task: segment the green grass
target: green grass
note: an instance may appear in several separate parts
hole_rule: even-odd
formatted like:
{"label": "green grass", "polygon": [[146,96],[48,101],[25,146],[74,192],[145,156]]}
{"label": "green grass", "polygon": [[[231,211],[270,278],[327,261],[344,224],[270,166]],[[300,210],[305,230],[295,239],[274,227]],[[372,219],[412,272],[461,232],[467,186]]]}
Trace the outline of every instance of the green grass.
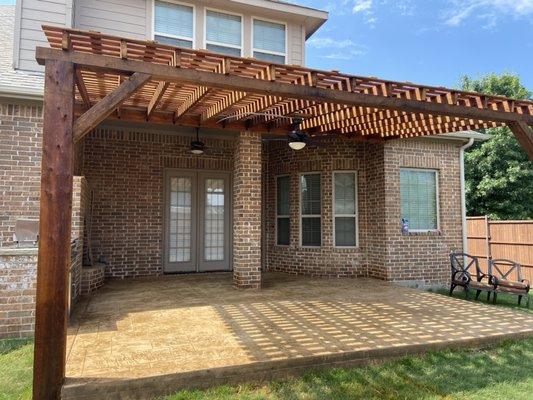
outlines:
{"label": "green grass", "polygon": [[204,391],[182,391],[172,396],[166,397],[165,400],[299,400],[407,399],[420,399],[517,400],[530,400],[533,392],[533,338],[516,342],[509,342],[481,351],[445,351],[430,353],[423,357],[407,357],[403,359],[379,365],[347,369],[333,369],[320,372],[307,374],[300,378],[257,385],[223,386]]}
{"label": "green grass", "polygon": [[0,400],[21,400],[31,399],[32,381],[33,348],[32,340],[0,340]]}
{"label": "green grass", "polygon": [[[518,297],[514,295],[504,294],[498,294],[497,299],[496,306],[514,308],[527,311],[528,312],[533,313],[533,293],[531,292],[529,293],[530,301],[530,305],[529,310],[526,306],[527,302],[527,298],[523,298],[520,308],[518,305]],[[478,300],[475,300],[476,290],[470,290],[469,295],[470,301],[476,301],[492,305],[492,294],[491,299],[488,303],[487,301],[487,296],[486,292],[482,292]],[[453,293],[453,297],[465,299],[465,293],[463,289],[457,286]],[[440,289],[435,291],[436,293],[446,295],[449,293],[448,289]]]}

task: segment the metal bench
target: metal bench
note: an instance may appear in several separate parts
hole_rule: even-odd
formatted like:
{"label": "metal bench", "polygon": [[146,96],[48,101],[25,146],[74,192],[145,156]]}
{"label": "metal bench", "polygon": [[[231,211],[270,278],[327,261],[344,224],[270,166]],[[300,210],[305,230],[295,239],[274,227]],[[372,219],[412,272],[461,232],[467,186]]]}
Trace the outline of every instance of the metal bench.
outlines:
{"label": "metal bench", "polygon": [[[489,267],[488,271],[494,281],[496,288],[494,293],[493,302],[496,303],[497,295],[499,293],[504,293],[518,296],[518,305],[520,306],[524,295],[527,299],[527,307],[529,308],[530,299],[529,295],[530,283],[527,279],[523,279],[522,273],[520,264],[507,259],[499,259],[497,260],[489,260]],[[516,279],[511,279],[513,277]]]}
{"label": "metal bench", "polygon": [[469,289],[477,290],[475,298],[478,299],[482,291],[487,291],[487,301],[490,300],[490,294],[496,292],[496,285],[490,274],[486,274],[481,271],[478,258],[465,253],[450,253],[451,269],[451,284],[449,294],[452,295],[454,290],[457,286],[464,287],[466,298],[469,299]]}

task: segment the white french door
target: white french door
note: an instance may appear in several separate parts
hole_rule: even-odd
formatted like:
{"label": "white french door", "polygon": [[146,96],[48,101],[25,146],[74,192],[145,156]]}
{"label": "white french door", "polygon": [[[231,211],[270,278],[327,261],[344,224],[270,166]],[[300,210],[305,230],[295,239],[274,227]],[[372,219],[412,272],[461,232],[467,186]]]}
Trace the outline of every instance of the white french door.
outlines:
{"label": "white french door", "polygon": [[186,272],[229,271],[231,266],[230,241],[230,173],[204,171],[168,170],[165,175],[165,213],[164,246],[164,269],[165,273]]}

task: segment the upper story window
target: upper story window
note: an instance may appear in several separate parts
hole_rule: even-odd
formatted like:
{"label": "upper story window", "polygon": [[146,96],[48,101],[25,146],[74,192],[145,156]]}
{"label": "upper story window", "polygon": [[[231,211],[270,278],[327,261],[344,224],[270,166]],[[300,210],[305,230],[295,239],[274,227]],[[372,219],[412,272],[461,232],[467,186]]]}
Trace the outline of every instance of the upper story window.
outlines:
{"label": "upper story window", "polygon": [[193,7],[178,3],[159,1],[155,1],[154,18],[154,38],[157,42],[180,47],[193,48],[194,44],[194,11]]}
{"label": "upper story window", "polygon": [[407,224],[409,231],[432,231],[438,229],[438,209],[437,170],[430,170],[402,168],[400,172],[401,217],[404,223]]}
{"label": "upper story window", "polygon": [[240,15],[230,14],[212,10],[206,10],[206,49],[215,52],[240,57],[242,53],[242,18]]}
{"label": "upper story window", "polygon": [[282,64],[286,63],[286,25],[279,23],[257,19],[253,19],[253,57],[260,60]]}

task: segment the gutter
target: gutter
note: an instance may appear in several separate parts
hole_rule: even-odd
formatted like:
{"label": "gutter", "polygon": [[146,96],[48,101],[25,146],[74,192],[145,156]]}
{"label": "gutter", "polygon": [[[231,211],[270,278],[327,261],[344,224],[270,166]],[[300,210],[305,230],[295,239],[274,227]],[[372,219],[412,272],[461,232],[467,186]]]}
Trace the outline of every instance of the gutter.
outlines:
{"label": "gutter", "polygon": [[462,239],[463,253],[468,253],[467,232],[466,207],[465,182],[464,152],[473,145],[475,138],[471,137],[466,144],[462,145],[460,149],[460,180],[461,202],[462,226]]}
{"label": "gutter", "polygon": [[36,100],[43,101],[44,94],[42,89],[25,87],[16,86],[8,85],[4,85],[0,84],[0,97],[6,97],[19,99],[32,100]]}

